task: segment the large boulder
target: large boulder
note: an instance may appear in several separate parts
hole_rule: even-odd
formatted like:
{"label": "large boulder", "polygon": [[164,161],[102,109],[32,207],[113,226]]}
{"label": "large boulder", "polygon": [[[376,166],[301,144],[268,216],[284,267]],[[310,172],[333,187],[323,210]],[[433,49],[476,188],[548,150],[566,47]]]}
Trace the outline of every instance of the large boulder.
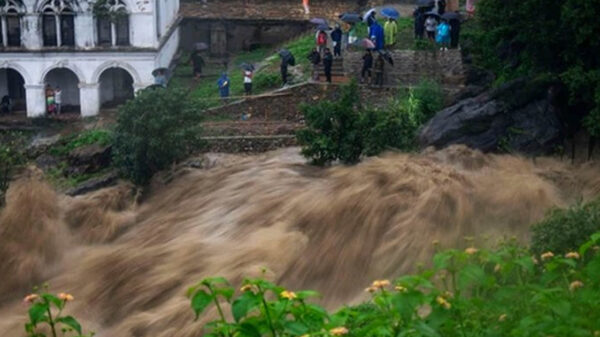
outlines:
{"label": "large boulder", "polygon": [[419,142],[422,147],[432,146],[440,148],[455,144],[463,144],[473,148],[488,152],[501,151],[511,151],[534,155],[548,154],[556,150],[557,145],[562,144],[564,134],[560,119],[560,107],[555,106],[551,96],[551,86],[547,83],[538,83],[521,79],[509,83],[497,89],[487,91],[473,98],[464,99],[456,104],[437,113],[422,129],[419,136]]}
{"label": "large boulder", "polygon": [[93,144],[91,145],[83,146],[75,149],[68,153],[68,157],[69,169],[70,173],[74,174],[91,173],[96,172],[108,167],[111,162],[111,146],[101,146],[97,144]]}

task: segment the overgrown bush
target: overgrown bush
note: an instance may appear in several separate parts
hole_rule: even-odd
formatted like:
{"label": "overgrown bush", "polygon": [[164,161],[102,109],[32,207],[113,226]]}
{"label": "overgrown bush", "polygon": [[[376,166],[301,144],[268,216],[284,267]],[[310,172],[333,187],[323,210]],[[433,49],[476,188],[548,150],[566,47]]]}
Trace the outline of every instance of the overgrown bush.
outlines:
{"label": "overgrown bush", "polygon": [[119,113],[114,134],[114,164],[119,168],[123,175],[135,183],[141,185],[147,184],[155,173],[168,167],[179,160],[198,150],[202,143],[200,126],[202,105],[189,99],[187,92],[179,89],[170,89],[155,88],[144,90],[137,95],[135,99],[129,101],[119,109]]}
{"label": "overgrown bush", "polygon": [[[216,305],[219,317],[205,325],[205,336],[283,336],[339,336],[344,335],[356,337],[427,336],[465,337],[500,336],[526,337],[535,336],[570,336],[595,337],[600,335],[600,313],[598,309],[600,294],[600,257],[598,244],[600,237],[599,233],[575,251],[562,255],[549,252],[533,257],[529,251],[512,240],[506,241],[494,250],[479,249],[472,246],[464,250],[439,251],[433,258],[432,267],[416,274],[401,277],[393,283],[387,280],[377,280],[365,289],[373,299],[358,306],[345,307],[332,315],[309,300],[318,293],[303,291],[295,292],[263,280],[245,279],[238,293],[223,277],[206,279],[190,289],[191,305],[197,317],[211,305]],[[223,309],[226,302],[231,309],[231,315],[226,315]]]}
{"label": "overgrown bush", "polygon": [[306,105],[302,107],[305,117],[307,128],[298,132],[298,141],[303,147],[302,152],[304,156],[313,160],[315,164],[322,165],[338,160],[349,165],[358,162],[362,155],[374,156],[388,149],[396,149],[404,151],[413,151],[416,147],[416,134],[420,127],[438,111],[443,105],[443,93],[439,85],[431,81],[424,82],[393,99],[383,108],[366,108],[361,105],[359,91],[355,83],[343,88],[341,98],[336,101],[325,101],[312,105]]}
{"label": "overgrown bush", "polygon": [[532,227],[532,233],[531,248],[533,252],[540,253],[547,251],[562,253],[575,249],[588,239],[591,234],[600,231],[600,198],[587,204],[579,204],[567,209],[556,209],[552,211],[546,216],[544,220]]}
{"label": "overgrown bush", "polygon": [[23,145],[23,136],[18,133],[11,133],[0,136],[0,206],[4,204],[5,193],[9,186],[10,181],[12,180],[19,167],[25,162],[25,157],[22,152]]}
{"label": "overgrown bush", "polygon": [[310,105],[303,105],[301,108],[304,114],[307,127],[297,133],[298,142],[303,145],[302,153],[306,158],[311,158],[314,164],[323,165],[333,161],[340,160],[344,163],[351,164],[358,162],[363,150],[363,146],[359,92],[357,84],[353,81],[350,85],[342,87],[340,100],[332,101],[323,101],[318,104]]}
{"label": "overgrown bush", "polygon": [[88,145],[97,144],[101,146],[105,146],[110,144],[112,140],[112,134],[109,130],[103,129],[90,129],[92,130],[87,130],[62,138],[59,143],[51,148],[49,152],[53,155],[58,156],[66,156],[71,151],[77,148]]}
{"label": "overgrown bush", "polygon": [[281,79],[279,73],[262,72],[258,72],[253,80],[253,90],[258,92],[279,87],[281,83]]}

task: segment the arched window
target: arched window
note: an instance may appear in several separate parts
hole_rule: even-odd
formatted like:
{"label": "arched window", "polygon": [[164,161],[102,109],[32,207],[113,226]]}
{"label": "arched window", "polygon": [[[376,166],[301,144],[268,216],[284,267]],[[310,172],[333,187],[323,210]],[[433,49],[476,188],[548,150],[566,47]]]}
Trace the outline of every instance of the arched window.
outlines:
{"label": "arched window", "polygon": [[129,45],[129,17],[126,6],[122,0],[100,0],[95,5],[94,9],[97,19],[98,45],[109,46],[125,46]]}
{"label": "arched window", "polygon": [[21,17],[25,12],[25,8],[21,0],[0,0],[0,40],[3,47],[16,47],[21,46]]}
{"label": "arched window", "polygon": [[42,29],[44,46],[75,46],[75,38],[74,21],[75,11],[71,1],[67,0],[46,0],[40,8],[42,15]]}

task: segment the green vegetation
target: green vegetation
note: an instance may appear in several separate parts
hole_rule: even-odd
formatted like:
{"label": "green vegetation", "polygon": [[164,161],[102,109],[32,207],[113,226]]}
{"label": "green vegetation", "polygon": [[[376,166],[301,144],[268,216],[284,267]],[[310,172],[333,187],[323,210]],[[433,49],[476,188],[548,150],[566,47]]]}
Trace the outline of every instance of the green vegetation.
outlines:
{"label": "green vegetation", "polygon": [[88,145],[97,144],[101,146],[105,146],[110,144],[112,139],[111,131],[104,129],[90,129],[64,137],[54,146],[49,151],[49,153],[55,156],[66,156],[73,150],[80,147]]}
{"label": "green vegetation", "polygon": [[25,157],[23,153],[24,143],[25,136],[21,133],[17,132],[13,132],[0,135],[0,206],[4,205],[5,197],[5,193],[9,186],[9,184],[21,165],[25,163]]}
{"label": "green vegetation", "polygon": [[372,156],[378,154],[387,149],[398,149],[404,151],[410,151],[416,148],[415,137],[419,128],[443,106],[443,92],[437,82],[425,81],[390,101],[386,107],[382,109],[366,108],[361,105],[359,92],[356,83],[343,87],[341,98],[336,101],[323,101],[313,105],[306,105],[302,107],[305,117],[307,127],[296,134],[299,144],[303,146],[302,153],[305,157],[312,159],[313,163],[317,165],[324,165],[337,160],[347,164],[352,164],[358,162],[362,155]]}
{"label": "green vegetation", "polygon": [[531,247],[533,252],[538,253],[550,251],[557,253],[564,253],[572,250],[584,243],[589,237],[593,233],[600,231],[600,198],[586,204],[579,204],[573,207],[566,209],[556,209],[550,212],[543,221],[535,225],[532,229],[532,236]]}
{"label": "green vegetation", "polygon": [[202,118],[201,113],[203,106],[201,102],[197,102],[190,98],[187,92],[179,89],[167,89],[158,88],[142,90],[134,99],[129,101],[120,108],[114,133],[113,156],[114,165],[119,168],[122,174],[136,184],[146,185],[155,173],[168,167],[177,161],[182,159],[198,149],[202,143],[200,123]]}
{"label": "green vegetation", "polygon": [[[401,277],[394,282],[378,280],[365,290],[372,294],[371,300],[358,306],[348,306],[332,314],[309,300],[319,294],[312,291],[292,291],[260,279],[245,279],[236,297],[234,288],[224,278],[209,278],[190,288],[191,306],[197,317],[212,305],[216,306],[219,317],[205,325],[205,336],[282,336],[346,336],[359,337],[419,336],[477,337],[482,336],[579,336],[594,337],[600,335],[600,314],[597,309],[600,296],[600,256],[597,244],[600,240],[599,232],[577,250],[560,256],[549,252],[533,257],[528,250],[511,240],[503,242],[495,250],[479,249],[472,246],[464,250],[439,251],[433,258],[432,267],[416,274]],[[224,314],[224,303],[231,308],[231,316]]]}
{"label": "green vegetation", "polygon": [[[40,331],[49,330],[52,337],[62,336],[83,337],[93,337],[94,333],[83,335],[81,325],[74,317],[66,315],[62,315],[62,311],[66,307],[67,303],[75,300],[72,295],[65,293],[60,293],[57,295],[47,293],[47,286],[45,286],[45,292],[41,293],[35,292],[25,297],[24,302],[31,304],[28,313],[29,322],[25,324],[25,330],[28,337],[46,337],[46,334]],[[45,329],[39,328],[46,325]]]}
{"label": "green vegetation", "polygon": [[597,56],[600,52],[600,44],[597,18],[600,14],[600,8],[593,1],[561,0],[526,0],[520,1],[486,0],[478,4],[475,20],[465,27],[463,37],[466,42],[462,44],[474,57],[476,64],[491,70],[496,74],[498,84],[518,77],[535,78],[541,75],[547,76],[560,83],[564,84],[568,91],[571,116],[567,117],[579,124],[583,124],[593,136],[600,136],[600,66]]}

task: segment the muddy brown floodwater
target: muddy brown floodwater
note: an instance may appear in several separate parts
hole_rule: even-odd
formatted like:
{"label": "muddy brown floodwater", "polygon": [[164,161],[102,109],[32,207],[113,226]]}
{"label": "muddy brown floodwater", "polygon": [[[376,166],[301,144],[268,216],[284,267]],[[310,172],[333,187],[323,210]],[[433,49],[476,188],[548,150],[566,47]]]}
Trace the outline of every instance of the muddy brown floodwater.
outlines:
{"label": "muddy brown floodwater", "polygon": [[100,337],[188,337],[201,335],[202,321],[196,323],[184,293],[188,286],[207,276],[225,276],[238,285],[242,278],[259,276],[263,267],[267,269],[267,277],[291,289],[315,289],[323,294],[323,304],[330,308],[364,299],[363,289],[375,278],[391,278],[413,271],[417,263],[428,261],[433,252],[432,241],[439,240],[444,247],[464,247],[464,236],[493,237],[477,244],[488,244],[503,236],[514,236],[527,241],[530,224],[542,218],[547,210],[556,206],[565,207],[579,199],[588,200],[600,192],[600,171],[595,163],[576,166],[550,158],[526,159],[514,156],[487,155],[458,146],[441,151],[429,151],[419,154],[388,154],[351,167],[337,166],[327,169],[309,167],[293,148],[258,156],[219,159],[220,163],[207,170],[181,169],[168,184],[155,184],[147,198],[136,204],[132,187],[125,184],[82,197],[74,198],[58,195],[34,173],[11,185],[7,206],[0,215],[0,336],[22,336],[27,308],[20,301],[33,285],[48,281],[52,291],[73,293],[75,300],[68,310]]}

